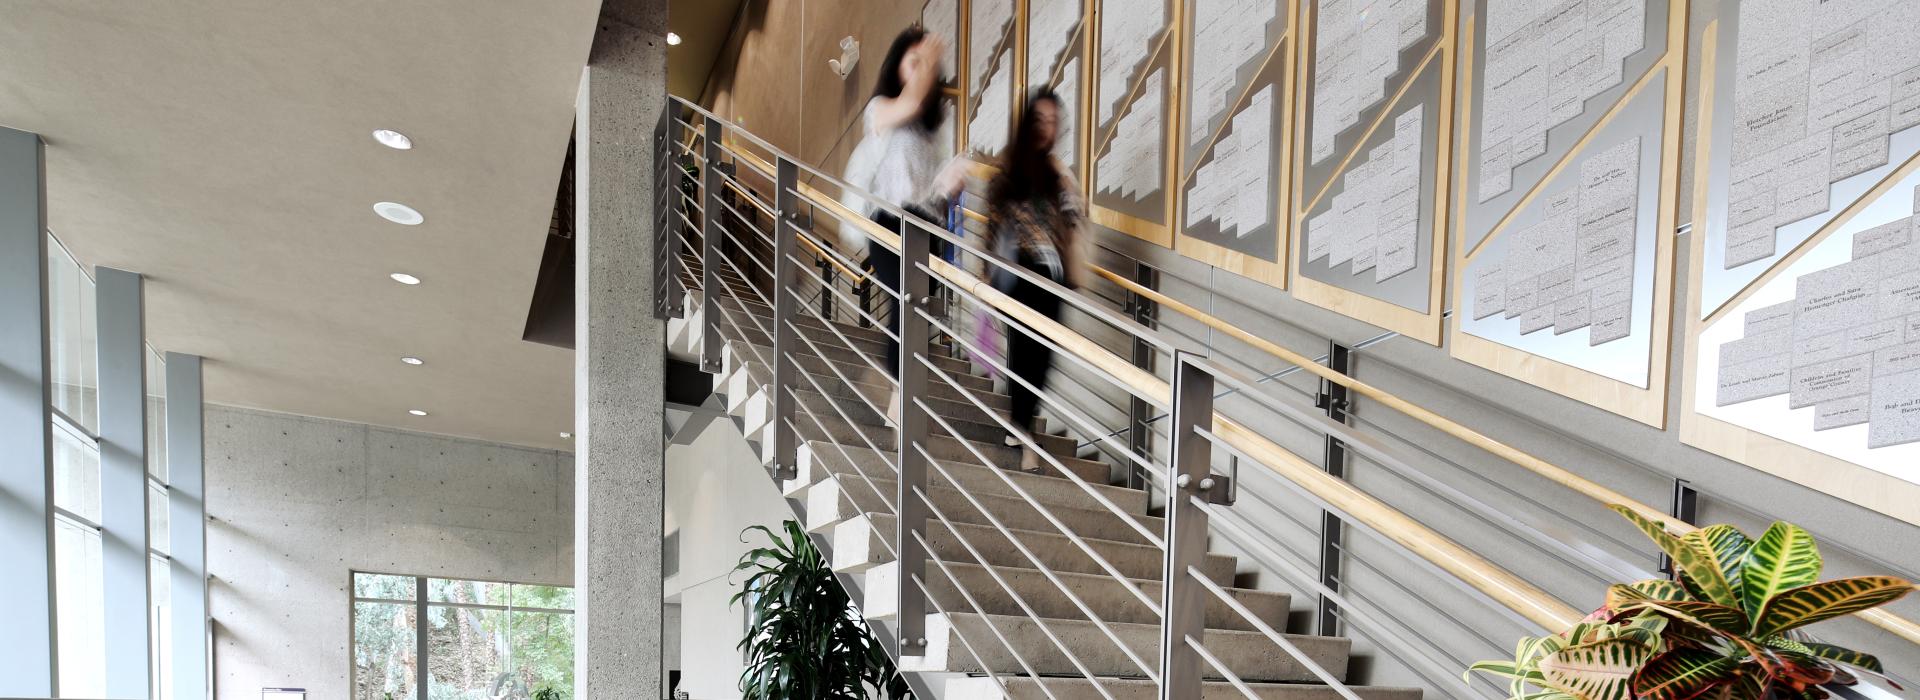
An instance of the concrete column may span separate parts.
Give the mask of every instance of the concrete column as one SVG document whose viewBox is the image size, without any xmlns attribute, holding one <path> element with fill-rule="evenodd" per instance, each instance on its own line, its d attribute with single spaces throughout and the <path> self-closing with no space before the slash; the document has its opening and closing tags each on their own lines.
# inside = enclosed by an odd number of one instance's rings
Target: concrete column
<svg viewBox="0 0 1920 700">
<path fill-rule="evenodd" d="M 0 330 L 0 390 L 0 561 L 5 561 L 6 575 L 0 577 L 0 600 L 6 600 L 8 623 L 0 626 L 0 697 L 54 697 L 55 691 L 54 594 L 52 564 L 52 467 L 50 418 L 51 392 L 48 346 L 47 258 L 43 144 L 36 134 L 0 128 Z"/>
<path fill-rule="evenodd" d="M 655 232 L 653 136 L 665 104 L 666 0 L 607 0 L 601 9 L 596 38 L 579 88 L 575 137 L 576 228 L 575 433 L 576 698 L 592 700 L 657 696 L 662 688 L 663 591 L 661 574 L 664 498 L 664 323 L 654 317 L 653 241 Z"/>
<path fill-rule="evenodd" d="M 150 604 L 146 413 L 143 278 L 139 274 L 111 268 L 96 267 L 98 338 L 101 526 L 103 541 L 106 694 L 108 698 L 147 698 L 150 692 L 149 621 Z"/>
<path fill-rule="evenodd" d="M 211 698 L 210 667 L 210 645 L 211 639 L 207 584 L 202 359 L 198 356 L 170 352 L 166 356 L 166 389 L 168 400 L 165 425 L 170 486 L 169 503 L 170 582 L 172 613 L 172 665 L 169 671 L 173 699 Z"/>
</svg>

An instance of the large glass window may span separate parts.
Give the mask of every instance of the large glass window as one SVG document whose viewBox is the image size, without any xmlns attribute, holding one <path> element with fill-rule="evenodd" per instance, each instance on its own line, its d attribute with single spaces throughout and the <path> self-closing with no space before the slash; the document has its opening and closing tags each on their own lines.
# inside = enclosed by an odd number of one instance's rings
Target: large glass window
<svg viewBox="0 0 1920 700">
<path fill-rule="evenodd" d="M 50 375 L 53 395 L 54 525 L 54 564 L 60 688 L 65 697 L 100 697 L 105 695 L 104 674 L 105 635 L 100 490 L 100 453 L 97 435 L 97 336 L 94 282 L 63 247 L 49 236 L 47 267 L 48 281 Z"/>
<path fill-rule="evenodd" d="M 357 700 L 483 700 L 501 697 L 524 697 L 545 687 L 571 698 L 573 691 L 573 590 L 563 587 L 361 573 L 353 574 L 353 697 Z M 425 691 L 418 685 L 424 671 Z M 425 657 L 419 659 L 423 640 Z"/>
</svg>

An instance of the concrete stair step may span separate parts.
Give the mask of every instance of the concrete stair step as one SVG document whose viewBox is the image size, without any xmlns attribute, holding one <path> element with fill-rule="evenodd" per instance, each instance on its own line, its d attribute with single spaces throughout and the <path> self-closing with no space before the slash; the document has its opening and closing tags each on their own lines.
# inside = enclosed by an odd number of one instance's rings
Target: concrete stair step
<svg viewBox="0 0 1920 700">
<path fill-rule="evenodd" d="M 865 394 L 857 392 L 838 391 L 822 382 L 821 387 L 829 393 L 822 394 L 810 383 L 803 382 L 799 392 L 807 406 L 826 411 L 822 416 L 837 415 L 829 405 L 836 406 L 854 421 L 871 425 L 887 423 L 882 413 L 888 396 L 883 390 Z M 951 420 L 990 426 L 1001 436 L 1004 431 L 997 419 L 1010 421 L 1010 411 L 1006 409 L 991 409 L 985 412 L 972 403 L 925 397 L 921 400 L 936 414 Z"/>
<path fill-rule="evenodd" d="M 991 571 L 977 564 L 948 563 L 945 567 L 931 566 L 924 580 L 940 608 L 950 611 L 976 612 L 959 590 L 965 590 L 986 614 L 1025 615 L 1008 588 L 1043 618 L 1086 619 L 1086 614 L 1040 571 L 1032 569 L 1001 568 Z M 1159 624 L 1160 617 L 1120 582 L 1105 574 L 1055 573 L 1081 601 L 1105 622 Z M 869 569 L 865 575 L 865 594 L 861 609 L 867 619 L 891 619 L 898 612 L 898 563 L 890 562 Z M 1274 629 L 1285 629 L 1290 603 L 1288 594 L 1229 588 L 1228 593 Z M 1255 630 L 1255 626 L 1216 597 L 1207 592 L 1206 626 L 1210 629 Z M 1155 603 L 1162 599 L 1161 584 L 1158 580 L 1134 579 L 1129 582 Z"/>
<path fill-rule="evenodd" d="M 944 686 L 944 700 L 1108 700 L 1158 700 L 1158 687 L 1150 680 L 1131 678 L 1102 678 L 1098 689 L 1086 678 L 1054 678 L 1034 679 L 1022 676 L 1002 676 L 997 679 L 982 676 L 949 679 Z M 1342 696 L 1331 687 L 1322 685 L 1278 683 L 1253 683 L 1248 686 L 1259 700 L 1341 700 Z M 1362 700 L 1420 700 L 1423 691 L 1413 688 L 1361 687 L 1348 688 Z M 1244 700 L 1247 696 L 1231 684 L 1223 681 L 1203 682 L 1201 700 Z"/>
<path fill-rule="evenodd" d="M 935 433 L 919 443 L 933 459 L 979 463 L 981 457 L 975 455 L 976 451 L 990 463 L 1012 469 L 1020 466 L 1023 448 L 1009 447 L 999 440 L 960 440 L 944 433 L 943 429 L 936 424 L 929 428 Z M 796 415 L 797 436 L 803 441 L 828 441 L 850 446 L 870 447 L 890 451 L 895 450 L 895 431 L 892 427 L 860 425 L 828 420 L 825 415 L 819 424 L 804 415 Z M 1051 446 L 1061 445 L 1057 437 Z M 1067 444 L 1071 449 L 1071 440 Z"/>
<path fill-rule="evenodd" d="M 763 323 L 772 318 L 772 308 L 759 301 L 757 297 L 748 292 L 744 300 L 725 295 L 720 296 L 720 305 L 734 311 L 743 311 L 761 318 Z M 890 341 L 889 335 L 877 328 L 863 328 L 855 323 L 837 323 L 836 329 L 850 338 L 883 345 Z M 797 321 L 798 326 L 825 330 L 825 322 L 809 315 L 802 315 Z"/>
<path fill-rule="evenodd" d="M 945 562 L 961 562 L 1018 568 L 1035 568 L 1033 563 L 993 526 L 955 522 L 952 528 L 930 516 L 926 532 L 934 554 Z M 835 570 L 848 573 L 862 572 L 895 559 L 887 544 L 894 538 L 896 518 L 890 514 L 870 512 L 841 522 L 833 528 L 832 566 Z M 1075 543 L 1063 535 L 1041 531 L 1011 530 L 1014 537 L 1052 570 L 1106 575 L 1106 570 Z M 1163 551 L 1157 547 L 1084 537 L 1080 539 L 1124 577 L 1157 580 L 1162 577 Z M 1208 553 L 1199 567 L 1210 579 L 1222 585 L 1231 585 L 1236 563 L 1233 556 Z M 980 563 L 954 536 L 956 530 L 987 560 Z"/>
<path fill-rule="evenodd" d="M 902 657 L 899 668 L 907 672 L 1023 673 L 1022 658 L 1038 674 L 1079 676 L 1082 672 L 1046 634 L 1048 630 L 1065 643 L 1086 669 L 1096 676 L 1141 676 L 1143 670 L 1090 620 L 1045 619 L 1046 629 L 1029 617 L 948 613 L 927 616 L 927 653 L 923 656 Z M 1206 632 L 1203 645 L 1242 680 L 1253 682 L 1309 682 L 1318 681 L 1306 665 L 1282 651 L 1260 632 L 1219 630 Z M 1345 678 L 1351 642 L 1341 638 L 1287 635 L 1288 640 L 1335 678 Z M 1158 625 L 1110 623 L 1106 626 L 1146 664 L 1157 664 L 1161 630 Z M 1209 678 L 1224 678 L 1203 661 L 1202 674 Z M 998 640 L 1003 636 L 1019 654 L 1019 658 Z M 960 639 L 972 642 L 971 651 Z"/>
<path fill-rule="evenodd" d="M 860 426 L 861 431 L 870 436 L 893 435 L 892 425 L 878 412 L 886 407 L 882 402 L 845 397 L 830 397 L 817 392 L 809 383 L 799 394 L 801 404 L 796 407 L 796 419 L 807 418 L 806 409 L 812 409 L 822 422 L 835 421 L 845 422 L 842 413 Z M 951 435 L 955 433 L 967 440 L 1005 446 L 1006 428 L 979 413 L 976 406 L 966 417 L 941 414 L 946 424 L 930 420 L 928 430 L 934 435 Z M 1047 434 L 1035 434 L 1032 439 L 1043 449 L 1055 455 L 1072 455 L 1078 450 L 1078 442 L 1071 438 Z M 952 404 L 933 404 L 935 411 Z"/>
<path fill-rule="evenodd" d="M 890 470 L 883 474 L 835 476 L 810 487 L 806 493 L 807 513 L 806 527 L 809 531 L 826 532 L 839 522 L 866 512 L 889 512 L 896 497 L 897 483 Z M 926 490 L 939 510 L 955 522 L 990 524 L 987 516 L 968 499 L 968 495 L 982 504 L 993 517 L 1010 529 L 1057 532 L 1056 526 L 1028 500 L 1016 495 L 965 494 L 952 488 L 935 486 Z M 1139 531 L 1129 526 L 1110 510 L 1081 508 L 1059 504 L 1046 504 L 1050 513 L 1076 535 L 1140 544 L 1150 543 Z M 1164 531 L 1164 519 L 1153 516 L 1133 513 L 1132 518 L 1148 532 L 1160 537 Z"/>
<path fill-rule="evenodd" d="M 843 357 L 821 357 L 802 348 L 802 352 L 794 354 L 799 364 L 805 371 L 832 376 L 834 371 L 828 365 L 838 369 L 847 378 L 857 380 L 865 375 L 878 373 L 885 364 L 885 357 L 871 357 L 872 364 L 856 355 L 850 354 Z M 973 375 L 960 371 L 948 370 L 948 375 L 953 380 L 950 384 L 946 378 L 930 373 L 928 384 L 936 389 L 953 389 L 955 384 L 969 392 L 991 393 L 995 391 L 994 381 L 988 377 Z M 761 358 L 770 363 L 777 357 L 772 346 L 749 343 L 730 338 L 729 344 L 735 346 L 749 345 L 755 352 L 742 350 L 747 358 Z M 965 400 L 957 394 L 949 394 L 951 398 Z"/>
<path fill-rule="evenodd" d="M 1074 498 L 1085 499 L 1081 507 L 1102 507 L 1079 485 L 1054 473 L 1029 473 L 1006 467 L 981 466 L 970 459 L 962 461 L 943 460 L 939 463 L 962 486 L 977 494 L 1012 495 L 1016 493 L 993 472 L 1003 472 L 1044 502 L 1072 503 Z M 895 456 L 892 451 L 875 451 L 865 447 L 821 442 L 802 442 L 798 450 L 798 477 L 788 482 L 785 490 L 789 496 L 799 496 L 804 488 L 836 474 L 892 475 Z M 1107 485 L 1108 467 L 1103 463 L 1088 460 L 1061 458 L 1063 463 L 1098 493 L 1124 509 L 1144 511 L 1144 492 L 1120 486 Z M 939 470 L 929 469 L 929 484 L 937 486 L 951 485 Z"/>
<path fill-rule="evenodd" d="M 877 391 L 883 400 L 891 393 L 893 384 L 870 366 L 863 364 L 857 366 L 844 363 L 826 363 L 817 358 L 802 355 L 798 367 L 812 376 L 821 387 L 846 396 L 856 391 L 864 395 Z M 770 348 L 730 342 L 728 354 L 733 354 L 752 374 L 753 379 L 763 385 L 771 383 L 773 368 L 761 364 L 760 357 L 770 361 L 773 356 Z M 963 374 L 967 378 L 959 380 L 971 395 L 990 407 L 1009 408 L 1011 399 L 1007 395 L 995 393 L 990 379 Z M 967 395 L 939 378 L 932 378 L 926 395 L 949 401 L 968 403 Z M 796 381 L 799 386 L 812 388 L 813 384 L 803 378 Z M 843 390 L 835 389 L 836 385 L 852 385 Z"/>
</svg>

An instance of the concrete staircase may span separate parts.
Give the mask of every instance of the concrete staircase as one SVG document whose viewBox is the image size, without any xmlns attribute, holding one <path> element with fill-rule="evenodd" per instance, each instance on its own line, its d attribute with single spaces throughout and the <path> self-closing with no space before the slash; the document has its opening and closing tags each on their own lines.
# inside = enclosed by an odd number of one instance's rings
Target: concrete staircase
<svg viewBox="0 0 1920 700">
<path fill-rule="evenodd" d="M 937 612 L 927 616 L 927 653 L 897 660 L 901 669 L 945 682 L 933 689 L 947 698 L 1146 699 L 1158 694 L 1140 666 L 1157 664 L 1163 551 L 1141 532 L 1164 536 L 1164 521 L 1150 513 L 1146 493 L 1109 483 L 1114 471 L 1105 463 L 1080 457 L 1074 439 L 1039 435 L 1040 445 L 1061 461 L 1067 472 L 1021 473 L 1019 451 L 1002 443 L 1008 398 L 943 345 L 933 361 L 961 384 L 955 389 L 936 377 L 925 401 L 960 434 L 951 437 L 934 422 L 927 495 L 939 516 L 928 520 L 927 537 L 933 559 L 922 574 Z M 780 485 L 791 501 L 804 506 L 804 526 L 827 543 L 835 571 L 865 578 L 856 597 L 865 618 L 890 628 L 897 614 L 896 585 L 901 573 L 893 555 L 895 431 L 883 415 L 890 383 L 872 366 L 884 361 L 886 334 L 854 323 L 826 323 L 802 311 L 796 423 L 799 436 L 798 476 Z M 669 352 L 697 357 L 704 343 L 722 343 L 723 366 L 712 382 L 726 409 L 768 463 L 771 456 L 772 311 L 734 274 L 721 273 L 719 338 L 703 337 L 697 259 L 686 263 L 687 313 L 669 323 Z M 1205 645 L 1261 699 L 1321 700 L 1341 697 L 1232 608 L 1207 593 Z M 1291 602 L 1286 594 L 1232 588 L 1238 561 L 1227 554 L 1209 554 L 1199 569 L 1273 630 L 1286 630 Z M 1288 640 L 1335 677 L 1346 678 L 1350 644 L 1344 639 L 1289 634 Z M 1370 700 L 1418 700 L 1418 689 L 1353 687 L 1356 696 Z M 1205 699 L 1246 696 L 1205 665 Z"/>
</svg>

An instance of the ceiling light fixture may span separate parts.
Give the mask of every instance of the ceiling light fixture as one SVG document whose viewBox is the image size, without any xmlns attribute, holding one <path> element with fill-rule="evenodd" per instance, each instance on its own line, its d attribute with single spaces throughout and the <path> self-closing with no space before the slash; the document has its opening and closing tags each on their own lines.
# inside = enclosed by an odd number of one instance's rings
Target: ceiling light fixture
<svg viewBox="0 0 1920 700">
<path fill-rule="evenodd" d="M 428 412 L 423 410 L 417 409 L 411 409 L 407 412 L 414 416 L 419 416 L 423 417 L 428 415 Z"/>
<path fill-rule="evenodd" d="M 566 439 L 570 439 L 573 435 L 569 432 L 560 432 L 559 434 L 561 438 Z"/>
<path fill-rule="evenodd" d="M 372 132 L 373 138 L 382 145 L 398 150 L 410 150 L 412 146 L 411 138 L 397 131 L 386 129 L 377 129 Z"/>
<path fill-rule="evenodd" d="M 676 33 L 672 32 L 668 32 L 666 39 L 668 44 L 674 46 L 680 45 L 682 41 L 681 37 Z"/>
<path fill-rule="evenodd" d="M 424 364 L 423 360 L 417 357 L 406 356 L 399 359 L 405 364 L 417 366 Z"/>
<path fill-rule="evenodd" d="M 398 224 L 411 226 L 423 223 L 424 217 L 420 212 L 406 205 L 394 202 L 380 202 L 373 205 L 374 212 L 383 218 Z"/>
<path fill-rule="evenodd" d="M 390 278 L 399 283 L 410 286 L 420 284 L 421 280 L 417 277 L 406 273 L 396 273 L 390 274 Z"/>
</svg>

